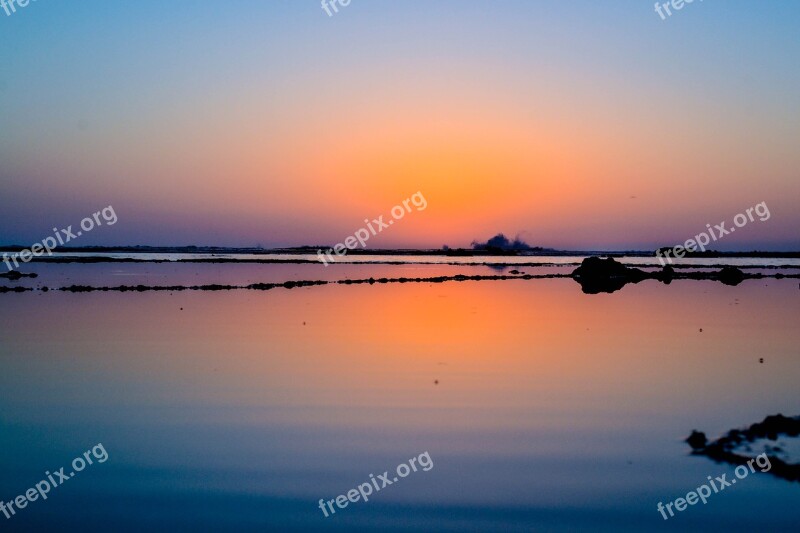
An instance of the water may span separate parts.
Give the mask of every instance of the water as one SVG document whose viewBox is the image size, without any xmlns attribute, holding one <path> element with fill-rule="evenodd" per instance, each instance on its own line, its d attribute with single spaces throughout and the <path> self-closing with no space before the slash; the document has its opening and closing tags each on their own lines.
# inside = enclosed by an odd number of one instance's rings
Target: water
<svg viewBox="0 0 800 533">
<path fill-rule="evenodd" d="M 51 289 L 74 285 L 109 287 L 124 285 L 170 286 L 217 285 L 245 286 L 256 283 L 282 283 L 287 281 L 314 280 L 331 281 L 388 277 L 427 277 L 465 275 L 489 275 L 508 274 L 513 270 L 535 275 L 570 274 L 586 256 L 483 256 L 467 257 L 392 255 L 369 255 L 345 257 L 327 266 L 318 261 L 315 255 L 293 254 L 221 254 L 81 252 L 77 253 L 53 253 L 54 257 L 62 259 L 96 257 L 136 261 L 105 263 L 63 263 L 31 262 L 22 271 L 39 274 L 39 278 L 24 278 L 15 282 L 16 286 Z M 677 260 L 674 265 L 684 271 L 695 269 L 708 272 L 718 269 L 721 264 L 735 266 L 745 270 L 748 274 L 761 273 L 769 275 L 800 273 L 800 258 L 704 258 Z M 619 262 L 648 270 L 660 268 L 658 260 L 652 257 L 621 257 Z M 193 261 L 220 260 L 232 261 L 221 263 Z"/>
<path fill-rule="evenodd" d="M 643 282 L 613 294 L 585 295 L 571 279 L 527 280 L 307 287 L 289 290 L 157 293 L 28 293 L 0 295 L 0 444 L 0 499 L 7 502 L 86 451 L 101 442 L 109 455 L 8 519 L 0 518 L 6 530 L 140 531 L 146 528 L 183 531 L 344 530 L 516 531 L 797 530 L 800 486 L 758 472 L 665 522 L 656 508 L 706 483 L 707 476 L 732 475 L 733 467 L 691 455 L 683 439 L 695 428 L 712 437 L 776 413 L 800 415 L 797 381 L 800 376 L 800 293 L 796 279 L 748 280 L 735 288 L 708 281 Z M 32 286 L 91 281 L 179 283 L 190 279 L 275 280 L 380 275 L 407 276 L 409 272 L 497 273 L 489 266 L 427 265 L 283 265 L 106 263 L 93 265 L 31 263 L 41 275 Z M 326 518 L 317 505 L 357 486 L 427 451 L 434 467 L 419 471 Z"/>
</svg>

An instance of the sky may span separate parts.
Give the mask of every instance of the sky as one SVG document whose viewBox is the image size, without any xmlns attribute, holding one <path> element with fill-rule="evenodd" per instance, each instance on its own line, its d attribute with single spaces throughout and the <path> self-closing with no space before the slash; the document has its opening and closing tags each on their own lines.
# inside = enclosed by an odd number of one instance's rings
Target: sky
<svg viewBox="0 0 800 533">
<path fill-rule="evenodd" d="M 275 247 L 337 243 L 418 192 L 428 203 L 369 240 L 369 248 L 465 246 L 501 232 L 538 246 L 587 250 L 651 249 L 681 243 L 712 226 L 765 201 L 772 216 L 763 222 L 758 218 L 714 244 L 718 250 L 800 250 L 800 3 L 768 0 L 695 0 L 662 21 L 651 0 L 583 1 L 353 0 L 330 17 L 317 0 L 35 1 L 9 15 L 0 10 L 0 244 L 30 245 L 111 205 L 119 221 L 82 234 L 71 245 L 199 245 Z"/>
</svg>

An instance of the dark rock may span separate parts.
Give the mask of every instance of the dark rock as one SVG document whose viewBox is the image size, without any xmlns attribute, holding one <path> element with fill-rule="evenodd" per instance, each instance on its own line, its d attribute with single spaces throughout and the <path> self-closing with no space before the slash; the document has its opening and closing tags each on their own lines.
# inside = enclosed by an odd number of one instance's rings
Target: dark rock
<svg viewBox="0 0 800 533">
<path fill-rule="evenodd" d="M 685 441 L 695 450 L 699 450 L 705 448 L 707 444 L 707 438 L 705 433 L 693 430 L 690 436 Z"/>
<path fill-rule="evenodd" d="M 628 283 L 637 283 L 652 276 L 639 269 L 627 267 L 612 258 L 588 257 L 581 264 L 572 274 L 573 278 L 581 285 L 583 292 L 588 294 L 609 293 L 619 290 Z"/>
<path fill-rule="evenodd" d="M 729 266 L 724 266 L 718 274 L 718 280 L 724 284 L 734 286 L 740 284 L 745 278 L 744 273 L 739 269 L 735 267 Z"/>
<path fill-rule="evenodd" d="M 760 439 L 776 440 L 782 435 L 793 437 L 800 437 L 800 417 L 788 417 L 778 414 L 766 417 L 762 422 L 756 423 L 745 429 L 732 429 L 724 436 L 710 443 L 705 443 L 705 435 L 694 430 L 687 441 L 693 449 L 693 454 L 706 456 L 715 461 L 736 465 L 744 465 L 753 459 L 737 450 L 752 451 L 751 444 Z M 767 455 L 771 468 L 768 472 L 772 475 L 785 480 L 796 482 L 800 481 L 800 463 L 789 463 L 773 455 Z"/>
</svg>

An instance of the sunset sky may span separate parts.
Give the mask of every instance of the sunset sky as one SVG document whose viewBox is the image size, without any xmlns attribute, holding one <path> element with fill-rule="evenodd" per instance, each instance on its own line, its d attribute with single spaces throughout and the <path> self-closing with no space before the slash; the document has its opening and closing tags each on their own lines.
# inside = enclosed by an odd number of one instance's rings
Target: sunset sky
<svg viewBox="0 0 800 533">
<path fill-rule="evenodd" d="M 464 246 L 502 231 L 536 245 L 569 249 L 647 249 L 678 243 L 763 201 L 770 207 L 771 219 L 752 223 L 716 244 L 719 250 L 799 250 L 800 241 L 800 2 L 698 0 L 662 21 L 649 0 L 577 1 L 354 0 L 330 18 L 316 0 L 65 2 L 38 0 L 10 15 L 0 12 L 0 244 L 29 245 L 112 204 L 119 219 L 116 225 L 97 229 L 70 244 L 276 246 L 336 243 L 420 190 L 429 204 L 369 241 L 370 248 Z"/>
</svg>

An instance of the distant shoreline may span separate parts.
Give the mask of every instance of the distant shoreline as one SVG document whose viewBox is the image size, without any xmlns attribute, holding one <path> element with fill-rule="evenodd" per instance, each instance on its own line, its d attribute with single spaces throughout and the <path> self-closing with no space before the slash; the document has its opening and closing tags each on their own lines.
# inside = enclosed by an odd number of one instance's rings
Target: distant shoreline
<svg viewBox="0 0 800 533">
<path fill-rule="evenodd" d="M 355 249 L 346 251 L 348 256 L 406 256 L 410 255 L 448 257 L 552 257 L 575 256 L 588 257 L 593 256 L 616 257 L 655 257 L 655 251 L 627 250 L 610 251 L 538 249 L 524 250 L 479 250 L 462 248 L 445 250 L 439 249 Z M 107 254 L 111 253 L 142 254 L 217 254 L 226 255 L 239 254 L 262 255 L 293 255 L 316 254 L 317 250 L 330 248 L 326 246 L 308 246 L 270 249 L 246 247 L 180 246 L 88 246 L 84 247 L 60 247 L 57 252 L 60 255 L 72 253 L 90 253 Z M 711 250 L 703 252 L 687 252 L 684 258 L 800 258 L 800 251 L 778 252 L 770 251 L 720 252 Z M 0 252 L 19 252 L 26 248 L 19 245 L 0 246 Z M 58 261 L 52 257 L 37 257 L 33 261 Z"/>
</svg>

